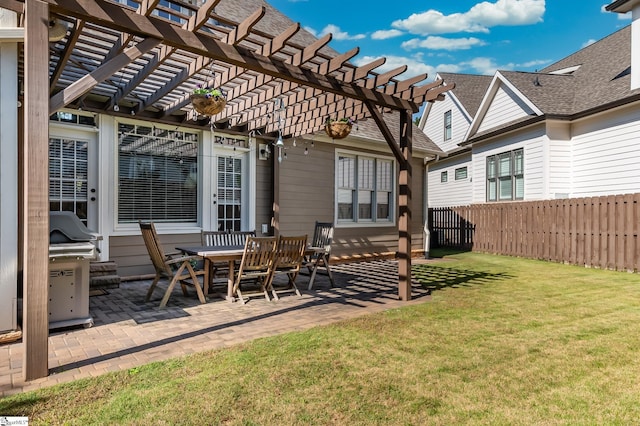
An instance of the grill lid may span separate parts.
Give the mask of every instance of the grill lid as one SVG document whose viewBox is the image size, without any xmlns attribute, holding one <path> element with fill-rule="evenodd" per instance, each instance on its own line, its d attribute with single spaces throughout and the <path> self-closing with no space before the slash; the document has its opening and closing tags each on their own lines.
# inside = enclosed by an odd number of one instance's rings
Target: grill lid
<svg viewBox="0 0 640 426">
<path fill-rule="evenodd" d="M 67 211 L 60 211 L 58 212 L 50 212 L 50 220 L 49 224 L 50 230 L 50 244 L 96 241 L 97 237 L 97 234 L 91 232 L 74 213 Z"/>
</svg>

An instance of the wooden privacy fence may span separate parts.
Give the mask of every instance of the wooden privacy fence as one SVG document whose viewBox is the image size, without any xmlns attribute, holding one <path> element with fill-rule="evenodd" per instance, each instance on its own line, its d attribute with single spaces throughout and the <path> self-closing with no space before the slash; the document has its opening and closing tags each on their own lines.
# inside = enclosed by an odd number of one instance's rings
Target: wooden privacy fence
<svg viewBox="0 0 640 426">
<path fill-rule="evenodd" d="M 583 198 L 473 205 L 447 208 L 454 216 L 459 216 L 459 222 L 467 230 L 459 229 L 457 235 L 466 235 L 471 232 L 469 244 L 473 251 L 477 251 L 525 257 L 623 271 L 640 271 L 640 241 L 638 237 L 640 222 L 640 193 L 634 194 Z M 437 222 L 430 221 L 433 233 L 445 232 Z M 430 209 L 430 220 L 437 220 L 438 209 Z M 440 240 L 441 244 L 447 245 L 446 240 Z"/>
</svg>

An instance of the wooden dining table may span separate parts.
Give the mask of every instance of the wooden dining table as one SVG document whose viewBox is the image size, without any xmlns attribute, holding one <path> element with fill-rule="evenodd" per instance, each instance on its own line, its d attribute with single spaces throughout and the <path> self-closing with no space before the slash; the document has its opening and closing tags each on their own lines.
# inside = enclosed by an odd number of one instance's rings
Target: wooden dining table
<svg viewBox="0 0 640 426">
<path fill-rule="evenodd" d="M 228 267 L 229 271 L 227 283 L 227 294 L 222 296 L 229 301 L 236 301 L 236 296 L 233 290 L 235 278 L 235 268 L 236 262 L 241 262 L 244 251 L 244 246 L 189 246 L 185 247 L 176 247 L 176 249 L 186 254 L 201 256 L 205 262 L 204 266 L 205 272 L 204 276 L 203 291 L 205 295 L 208 295 L 209 289 L 211 283 L 210 270 L 210 262 L 218 262 L 216 263 L 228 262 Z M 313 254 L 326 251 L 321 247 L 312 247 L 310 246 L 305 249 L 305 256 L 310 256 L 314 258 Z M 318 268 L 318 255 L 311 266 L 313 271 Z M 310 278 L 309 288 L 311 288 L 315 274 L 313 273 Z"/>
</svg>

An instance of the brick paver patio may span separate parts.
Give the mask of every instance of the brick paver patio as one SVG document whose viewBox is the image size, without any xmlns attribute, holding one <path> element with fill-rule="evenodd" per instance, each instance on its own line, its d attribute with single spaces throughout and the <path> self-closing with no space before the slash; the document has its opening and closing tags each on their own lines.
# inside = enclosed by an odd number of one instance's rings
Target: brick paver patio
<svg viewBox="0 0 640 426">
<path fill-rule="evenodd" d="M 22 378 L 23 343 L 17 342 L 0 346 L 0 396 L 8 395 L 114 371 L 126 369 L 151 362 L 208 350 L 229 347 L 252 339 L 305 329 L 379 311 L 425 301 L 428 291 L 414 284 L 412 301 L 404 302 L 398 300 L 397 276 L 397 261 L 375 261 L 333 265 L 336 288 L 330 288 L 328 276 L 318 275 L 314 289 L 306 291 L 308 276 L 300 276 L 297 281 L 303 297 L 291 293 L 281 295 L 280 300 L 268 302 L 261 296 L 252 297 L 247 304 L 233 303 L 212 296 L 207 304 L 200 304 L 193 289 L 189 297 L 184 297 L 179 289 L 175 290 L 166 308 L 157 308 L 165 286 L 155 292 L 153 301 L 145 304 L 144 299 L 150 281 L 123 282 L 120 287 L 90 298 L 90 311 L 95 323 L 93 327 L 52 330 L 49 339 L 49 360 L 50 376 L 25 383 Z"/>
</svg>

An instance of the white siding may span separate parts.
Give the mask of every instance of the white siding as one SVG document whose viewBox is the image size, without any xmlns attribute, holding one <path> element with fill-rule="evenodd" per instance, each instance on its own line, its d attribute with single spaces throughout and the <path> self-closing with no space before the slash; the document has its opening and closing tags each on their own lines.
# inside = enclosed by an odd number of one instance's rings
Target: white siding
<svg viewBox="0 0 640 426">
<path fill-rule="evenodd" d="M 640 192 L 640 108 L 637 104 L 633 107 L 617 110 L 573 125 L 573 190 L 571 196 L 576 197 L 608 195 Z"/>
<path fill-rule="evenodd" d="M 546 194 L 544 198 L 566 198 L 570 196 L 571 190 L 572 177 L 571 173 L 572 151 L 570 135 L 570 125 L 565 122 L 561 123 L 547 123 L 547 139 L 546 143 L 548 147 L 546 156 L 548 163 L 548 187 L 545 191 Z"/>
<path fill-rule="evenodd" d="M 529 115 L 533 115 L 533 111 L 510 89 L 504 85 L 500 85 L 483 118 L 478 128 L 477 133 L 481 133 L 487 130 L 493 129 L 505 124 Z"/>
<path fill-rule="evenodd" d="M 524 200 L 536 200 L 544 198 L 545 176 L 544 143 L 546 139 L 543 124 L 533 128 L 506 136 L 499 140 L 495 140 L 479 146 L 474 146 L 472 157 L 472 169 L 473 203 L 486 203 L 486 160 L 487 156 L 498 154 L 524 147 Z"/>
<path fill-rule="evenodd" d="M 458 148 L 458 145 L 462 140 L 468 129 L 470 122 L 466 117 L 458 103 L 453 101 L 453 97 L 445 95 L 445 100 L 433 103 L 428 114 L 423 131 L 439 148 L 446 152 Z M 452 136 L 450 140 L 444 141 L 444 115 L 447 110 L 451 110 Z"/>
<path fill-rule="evenodd" d="M 428 188 L 427 190 L 429 207 L 448 207 L 472 204 L 472 186 L 471 153 L 451 159 L 442 161 L 429 165 L 428 182 Z M 462 167 L 467 167 L 467 178 L 462 180 L 455 180 L 455 170 Z M 448 178 L 448 182 L 441 182 L 441 172 L 447 171 Z"/>
</svg>

